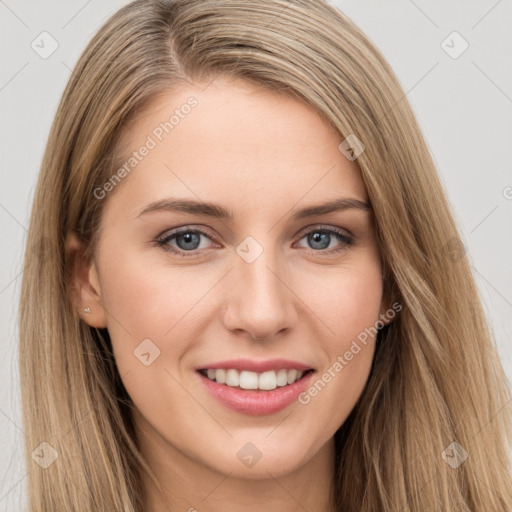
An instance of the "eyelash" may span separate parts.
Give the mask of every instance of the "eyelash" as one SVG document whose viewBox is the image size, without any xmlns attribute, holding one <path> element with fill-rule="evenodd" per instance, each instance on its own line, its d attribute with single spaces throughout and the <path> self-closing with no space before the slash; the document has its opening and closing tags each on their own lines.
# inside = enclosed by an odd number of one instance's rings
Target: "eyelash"
<svg viewBox="0 0 512 512">
<path fill-rule="evenodd" d="M 314 232 L 325 233 L 336 236 L 342 243 L 340 247 L 333 249 L 314 250 L 305 248 L 310 254 L 319 255 L 329 255 L 336 254 L 349 248 L 354 245 L 354 241 L 353 237 L 336 228 L 331 227 L 317 226 L 303 233 L 300 240 L 309 234 Z M 197 255 L 202 249 L 198 249 L 191 251 L 184 251 L 173 247 L 167 243 L 182 234 L 190 233 L 202 235 L 210 239 L 213 238 L 207 233 L 200 229 L 191 229 L 188 227 L 171 232 L 159 237 L 155 241 L 157 246 L 168 252 L 184 257 L 191 257 Z"/>
</svg>

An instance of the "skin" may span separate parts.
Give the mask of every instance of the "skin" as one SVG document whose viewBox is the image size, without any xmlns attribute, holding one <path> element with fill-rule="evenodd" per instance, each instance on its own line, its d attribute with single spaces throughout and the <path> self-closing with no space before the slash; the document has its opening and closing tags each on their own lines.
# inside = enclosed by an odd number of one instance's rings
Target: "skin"
<svg viewBox="0 0 512 512">
<path fill-rule="evenodd" d="M 342 197 L 368 202 L 366 189 L 356 168 L 337 148 L 343 139 L 307 105 L 246 82 L 220 76 L 209 85 L 186 85 L 157 97 L 131 124 L 124 140 L 131 152 L 141 146 L 154 129 L 193 95 L 199 103 L 105 198 L 101 234 L 93 262 L 79 257 L 83 248 L 73 234 L 68 235 L 67 248 L 76 258 L 75 276 L 81 306 L 92 310 L 81 317 L 92 326 L 108 328 L 121 377 L 135 405 L 134 416 L 140 447 L 164 489 L 159 493 L 151 480 L 144 475 L 148 511 L 180 510 L 187 511 L 260 511 L 263 498 L 267 512 L 306 510 L 334 511 L 328 497 L 334 469 L 334 435 L 352 410 L 367 381 L 375 348 L 373 339 L 307 404 L 294 403 L 282 411 L 271 415 L 250 416 L 230 410 L 213 398 L 201 383 L 195 369 L 206 363 L 241 357 L 262 360 L 284 357 L 311 365 L 320 377 L 367 327 L 372 327 L 389 306 L 383 299 L 381 261 L 371 212 L 354 208 L 292 221 L 293 211 Z M 233 211 L 233 220 L 213 218 L 179 212 L 157 211 L 138 217 L 139 211 L 151 202 L 170 197 L 215 202 Z M 183 257 L 164 250 L 154 242 L 159 236 L 181 226 L 205 230 L 196 255 Z M 235 248 L 249 235 L 263 247 L 263 253 L 250 264 L 238 255 Z M 307 234 L 324 227 L 338 228 L 353 237 L 353 246 L 327 233 L 324 246 L 309 239 Z M 161 353 L 149 366 L 144 365 L 133 354 L 144 338 L 152 340 Z M 253 443 L 263 455 L 255 465 L 247 468 L 236 455 L 247 442 Z M 176 238 L 167 244 L 180 249 Z"/>
</svg>

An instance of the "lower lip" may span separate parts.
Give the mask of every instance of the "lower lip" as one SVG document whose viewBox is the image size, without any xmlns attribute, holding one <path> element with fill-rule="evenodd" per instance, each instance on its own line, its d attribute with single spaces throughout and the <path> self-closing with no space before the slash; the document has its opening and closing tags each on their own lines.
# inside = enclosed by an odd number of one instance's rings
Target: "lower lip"
<svg viewBox="0 0 512 512">
<path fill-rule="evenodd" d="M 277 388 L 273 390 L 245 390 L 224 385 L 211 380 L 198 372 L 197 373 L 208 391 L 221 403 L 231 409 L 237 412 L 249 415 L 266 415 L 276 413 L 286 408 L 298 399 L 298 395 L 306 390 L 314 372 L 310 371 L 295 383 Z"/>
</svg>

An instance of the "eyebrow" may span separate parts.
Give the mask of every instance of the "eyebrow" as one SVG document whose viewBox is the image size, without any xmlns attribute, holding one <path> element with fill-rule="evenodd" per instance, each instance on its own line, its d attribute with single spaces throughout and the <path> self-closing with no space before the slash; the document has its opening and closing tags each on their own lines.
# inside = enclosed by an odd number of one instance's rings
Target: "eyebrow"
<svg viewBox="0 0 512 512">
<path fill-rule="evenodd" d="M 155 211 L 165 211 L 180 212 L 209 217 L 232 220 L 233 216 L 232 212 L 220 205 L 212 203 L 181 199 L 167 198 L 151 203 L 142 209 L 137 216 L 137 218 Z M 344 197 L 332 200 L 326 203 L 310 206 L 296 211 L 292 216 L 292 220 L 299 220 L 305 218 L 316 216 L 349 209 L 356 209 L 366 211 L 372 210 L 369 204 L 356 198 L 346 198 Z"/>
</svg>

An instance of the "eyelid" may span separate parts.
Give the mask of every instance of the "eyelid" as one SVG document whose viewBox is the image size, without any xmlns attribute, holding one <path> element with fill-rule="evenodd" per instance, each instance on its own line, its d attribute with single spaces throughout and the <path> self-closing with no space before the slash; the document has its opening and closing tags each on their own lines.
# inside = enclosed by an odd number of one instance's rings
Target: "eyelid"
<svg viewBox="0 0 512 512">
<path fill-rule="evenodd" d="M 208 228 L 204 227 L 201 225 L 189 224 L 185 224 L 187 225 L 180 226 L 170 229 L 164 231 L 155 238 L 162 239 L 167 238 L 172 235 L 175 235 L 186 232 L 199 232 L 211 238 L 216 238 L 212 231 Z"/>
<path fill-rule="evenodd" d="M 203 225 L 188 224 L 167 230 L 166 230 L 157 236 L 156 239 L 162 239 L 167 238 L 172 235 L 176 235 L 182 232 L 197 231 L 211 238 L 215 238 L 215 236 L 209 229 L 202 226 Z M 348 229 L 326 224 L 314 223 L 300 229 L 293 237 L 303 236 L 312 230 L 316 229 L 321 230 L 321 229 L 330 230 L 338 230 L 346 232 L 348 237 L 355 238 L 353 234 Z"/>
<path fill-rule="evenodd" d="M 353 234 L 347 229 L 332 225 L 319 223 L 315 223 L 301 228 L 295 237 L 299 236 L 303 236 L 311 231 L 316 229 L 319 230 L 335 231 L 344 232 L 345 236 L 352 238 L 355 238 Z"/>
</svg>

